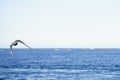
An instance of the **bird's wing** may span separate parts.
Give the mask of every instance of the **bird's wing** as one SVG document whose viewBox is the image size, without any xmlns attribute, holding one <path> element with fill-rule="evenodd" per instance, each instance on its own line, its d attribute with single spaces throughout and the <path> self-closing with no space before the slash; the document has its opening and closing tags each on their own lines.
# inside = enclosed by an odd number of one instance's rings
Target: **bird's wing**
<svg viewBox="0 0 120 80">
<path fill-rule="evenodd" d="M 12 49 L 12 45 L 10 45 L 10 48 L 11 56 L 13 56 Z"/>
<path fill-rule="evenodd" d="M 29 46 L 22 41 L 20 40 L 16 40 L 26 46 L 30 49 L 31 49 Z"/>
</svg>

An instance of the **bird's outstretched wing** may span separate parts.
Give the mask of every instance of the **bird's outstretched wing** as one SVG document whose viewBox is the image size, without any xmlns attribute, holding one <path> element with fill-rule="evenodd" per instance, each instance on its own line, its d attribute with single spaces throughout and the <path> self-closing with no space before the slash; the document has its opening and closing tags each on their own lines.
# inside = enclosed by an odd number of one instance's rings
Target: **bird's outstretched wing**
<svg viewBox="0 0 120 80">
<path fill-rule="evenodd" d="M 10 45 L 10 48 L 11 56 L 13 56 L 12 49 L 12 45 Z"/>
<path fill-rule="evenodd" d="M 20 40 L 16 40 L 16 41 L 21 43 L 30 49 L 31 49 L 29 46 L 22 41 Z"/>
</svg>

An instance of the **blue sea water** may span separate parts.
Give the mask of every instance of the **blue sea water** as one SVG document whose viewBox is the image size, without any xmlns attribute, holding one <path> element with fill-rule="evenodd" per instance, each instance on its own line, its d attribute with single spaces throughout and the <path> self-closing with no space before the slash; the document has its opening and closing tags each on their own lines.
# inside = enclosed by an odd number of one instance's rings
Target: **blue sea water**
<svg viewBox="0 0 120 80">
<path fill-rule="evenodd" d="M 78 49 L 72 48 L 63 48 L 59 49 L 54 48 L 48 49 L 31 49 L 33 50 L 25 49 L 13 49 L 13 57 L 11 57 L 9 49 L 2 49 L 1 47 L 0 52 L 0 80 L 120 80 L 120 49 L 87 49 L 76 48 Z"/>
</svg>

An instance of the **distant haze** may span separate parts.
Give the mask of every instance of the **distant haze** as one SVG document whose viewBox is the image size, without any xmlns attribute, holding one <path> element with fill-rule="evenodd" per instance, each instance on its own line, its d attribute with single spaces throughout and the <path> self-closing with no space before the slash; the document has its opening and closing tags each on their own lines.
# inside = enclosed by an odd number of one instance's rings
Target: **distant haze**
<svg viewBox="0 0 120 80">
<path fill-rule="evenodd" d="M 120 0 L 0 0 L 0 48 L 8 48 L 11 43 L 12 42 L 17 39 L 21 39 L 23 41 L 31 47 L 36 48 L 120 48 Z M 17 47 L 23 47 L 22 45 L 18 45 Z"/>
</svg>

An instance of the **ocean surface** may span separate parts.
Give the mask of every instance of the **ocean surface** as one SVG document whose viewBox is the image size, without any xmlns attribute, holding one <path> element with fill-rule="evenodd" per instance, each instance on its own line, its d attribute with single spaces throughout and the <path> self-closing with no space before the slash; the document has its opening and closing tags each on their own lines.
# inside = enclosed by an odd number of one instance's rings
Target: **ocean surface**
<svg viewBox="0 0 120 80">
<path fill-rule="evenodd" d="M 11 57 L 9 49 L 2 49 L 1 47 L 0 52 L 0 80 L 120 80 L 120 49 L 96 49 L 82 48 L 60 48 L 62 49 L 56 48 L 50 48 L 52 49 L 46 48 L 47 49 L 41 48 L 35 49 L 35 48 L 31 50 L 27 49 L 13 49 L 13 57 Z"/>
</svg>

